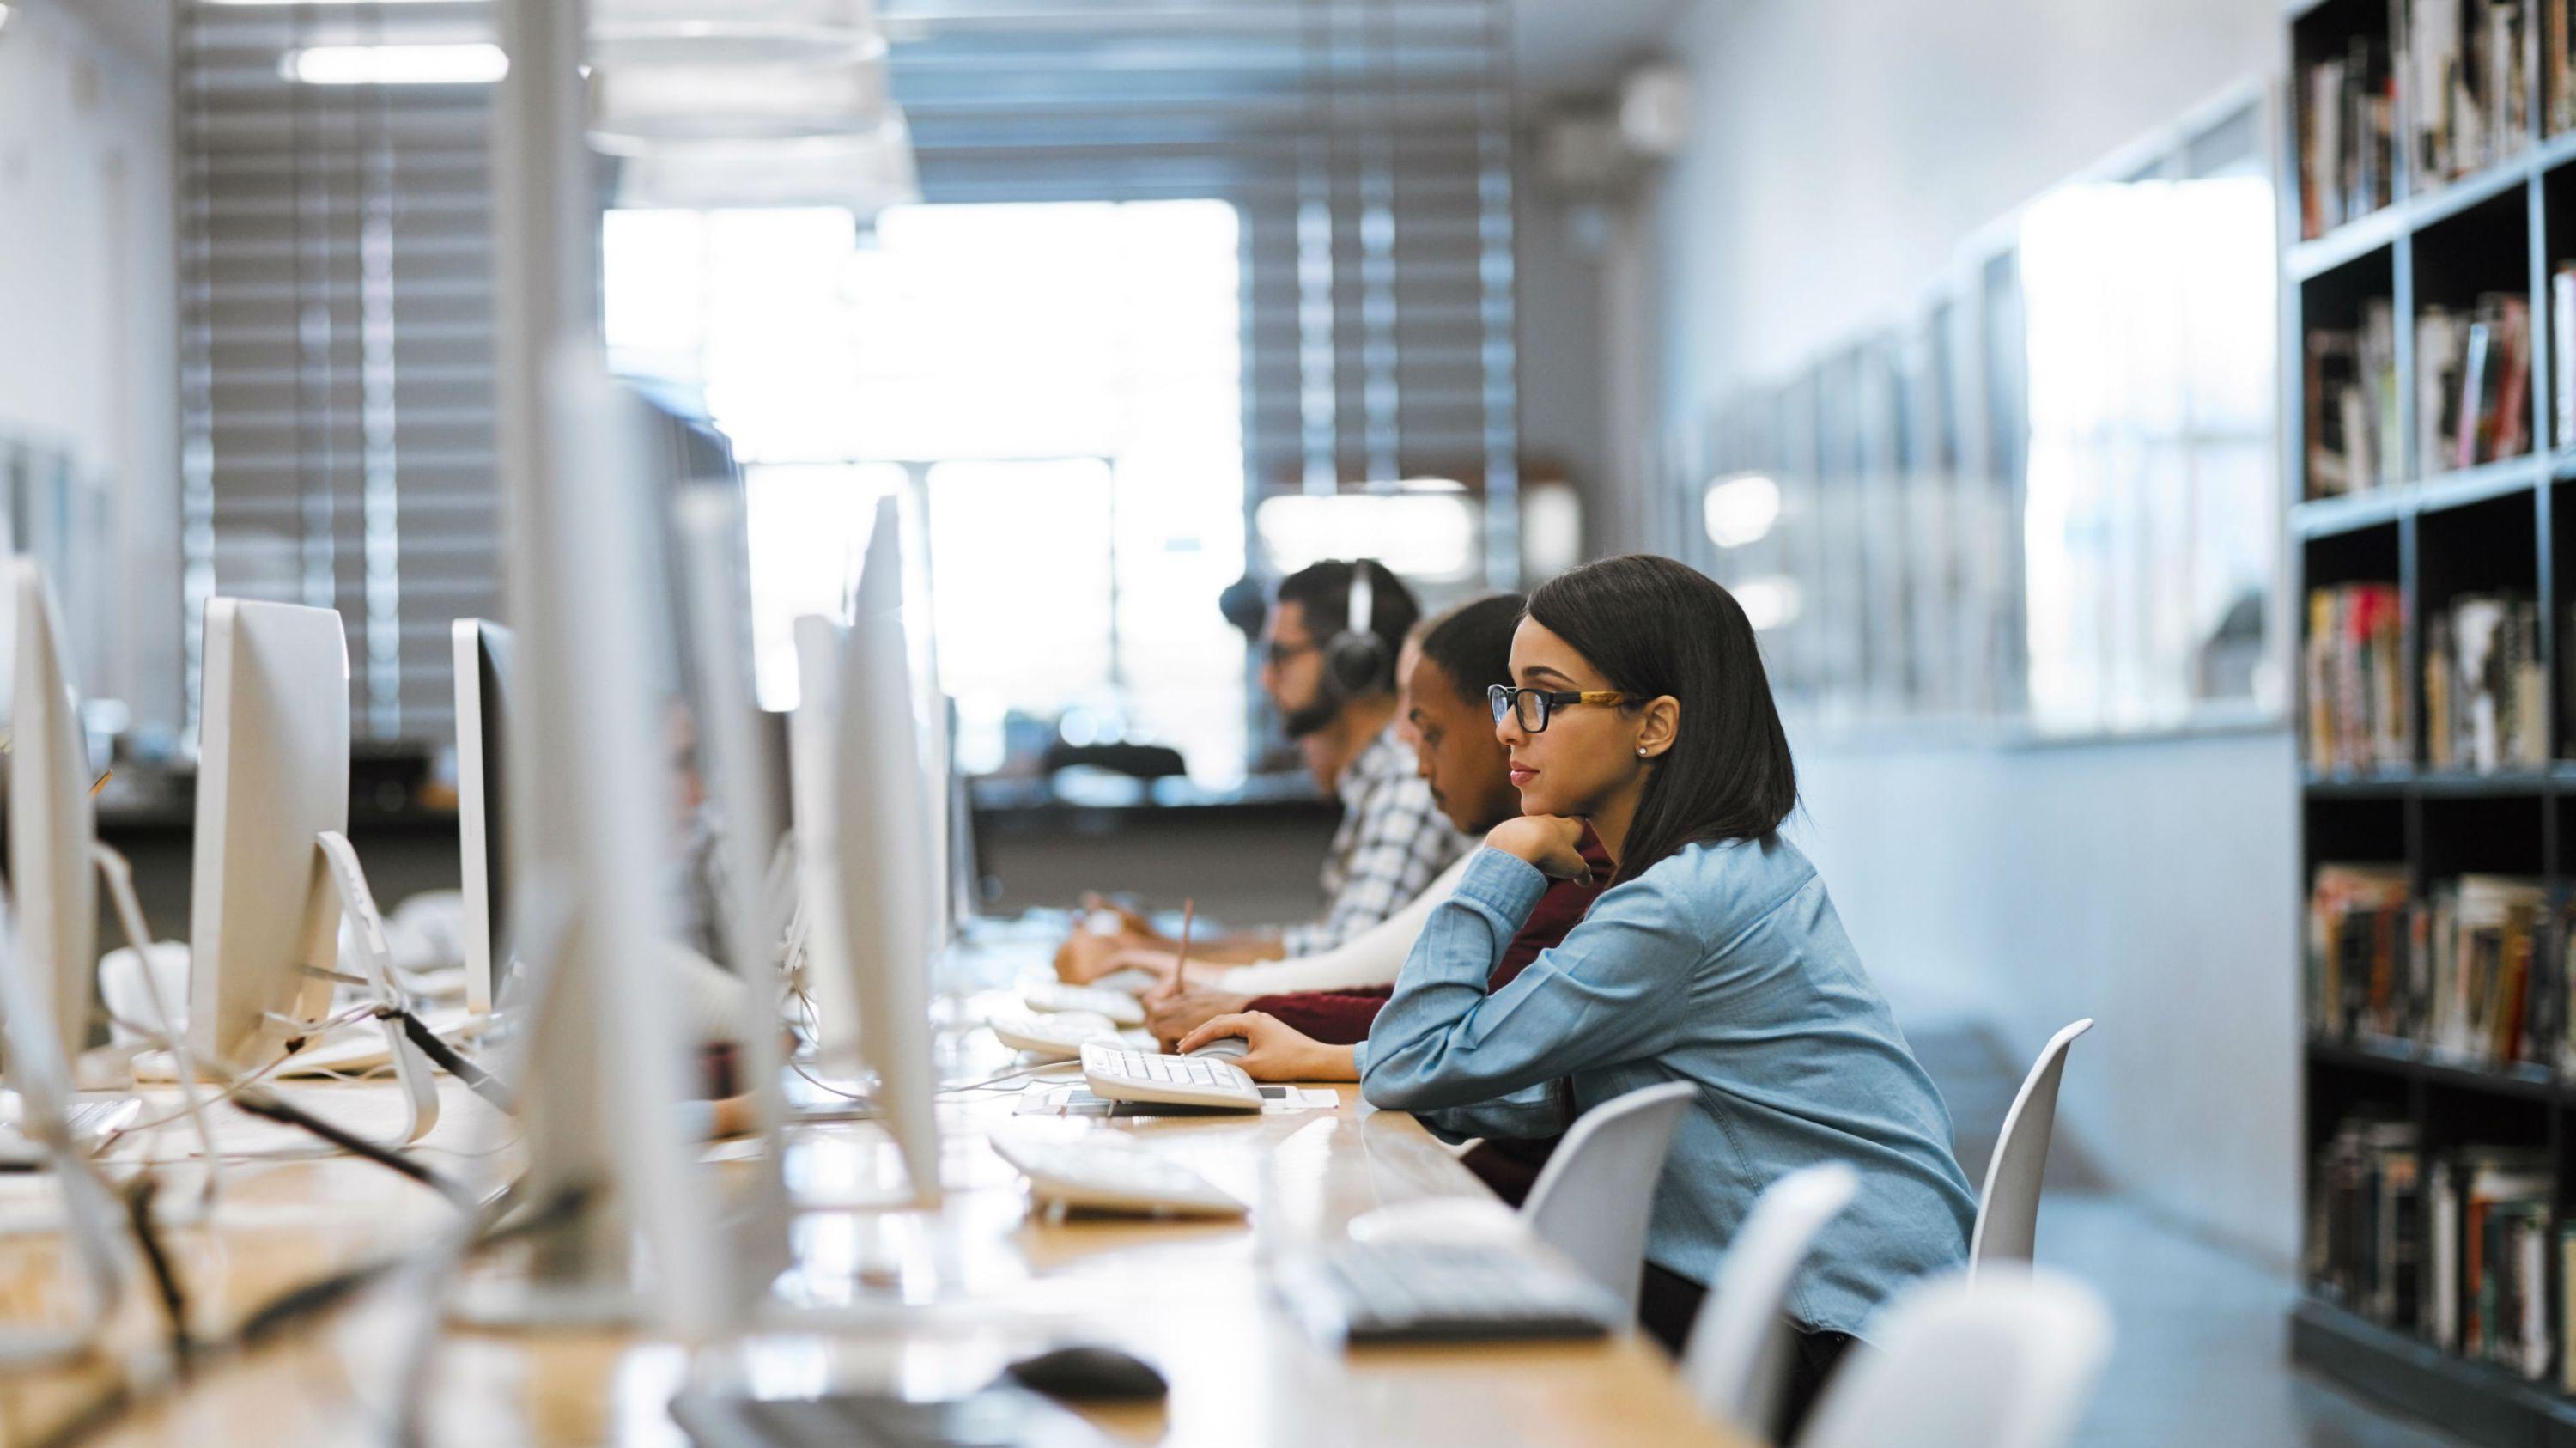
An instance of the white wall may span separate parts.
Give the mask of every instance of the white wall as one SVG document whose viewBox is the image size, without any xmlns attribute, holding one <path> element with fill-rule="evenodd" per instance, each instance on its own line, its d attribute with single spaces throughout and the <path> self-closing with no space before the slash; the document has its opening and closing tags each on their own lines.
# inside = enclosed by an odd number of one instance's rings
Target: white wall
<svg viewBox="0 0 2576 1448">
<path fill-rule="evenodd" d="M 1800 738 L 1807 817 L 1800 826 L 1864 954 L 1904 1013 L 1965 1008 L 1996 1019 L 2021 1053 L 2079 1014 L 2100 1019 L 2066 1076 L 2063 1124 L 2110 1176 L 2193 1222 L 2286 1262 L 2295 1250 L 2298 1161 L 2293 757 L 2286 730 L 2196 739 L 2039 748 Z M 2242 81 L 2275 73 L 2279 7 L 2226 0 L 1703 0 L 1678 22 L 1670 47 L 1693 71 L 1699 140 L 1663 177 L 1653 216 L 1661 316 L 1659 387 L 1663 435 L 1688 435 L 1729 383 L 1777 377 L 1827 345 L 1910 304 L 1971 234 L 2063 178 Z"/>
<path fill-rule="evenodd" d="M 125 697 L 143 718 L 177 722 L 180 686 L 176 380 L 175 184 L 167 58 L 153 52 L 157 7 L 58 0 L 13 0 L 10 20 L 0 31 L 0 433 L 68 451 L 80 466 L 117 480 L 118 569 L 103 641 L 107 677 L 80 681 L 86 694 Z"/>
</svg>

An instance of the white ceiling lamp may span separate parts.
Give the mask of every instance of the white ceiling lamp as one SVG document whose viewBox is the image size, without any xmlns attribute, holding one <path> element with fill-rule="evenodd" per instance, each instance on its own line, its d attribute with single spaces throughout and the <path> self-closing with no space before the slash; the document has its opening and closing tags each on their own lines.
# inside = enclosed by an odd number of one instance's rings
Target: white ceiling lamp
<svg viewBox="0 0 2576 1448">
<path fill-rule="evenodd" d="M 881 45 L 876 55 L 821 64 L 749 63 L 730 65 L 643 63 L 603 63 L 592 66 L 587 85 L 591 145 L 608 154 L 635 155 L 664 144 L 728 141 L 782 141 L 873 132 L 886 120 L 890 102 Z"/>
<path fill-rule="evenodd" d="M 1711 481 L 1703 495 L 1703 522 L 1709 540 L 1723 549 L 1747 546 L 1767 536 L 1781 515 L 1782 493 L 1775 479 L 1759 474 L 1738 474 Z"/>
<path fill-rule="evenodd" d="M 885 44 L 871 0 L 592 0 L 589 23 L 589 53 L 594 66 L 628 64 L 709 66 L 814 64 L 882 58 Z"/>
<path fill-rule="evenodd" d="M 887 207 L 921 199 L 908 128 L 899 109 L 889 106 L 881 124 L 863 133 L 779 141 L 706 140 L 659 143 L 624 158 L 619 169 L 617 205 L 630 208 L 720 209 L 819 206 L 849 209 L 863 226 Z"/>
<path fill-rule="evenodd" d="M 506 76 L 508 59 L 498 45 L 486 42 L 359 45 L 315 45 L 287 51 L 278 64 L 283 77 L 302 84 L 331 86 L 492 84 Z"/>
</svg>

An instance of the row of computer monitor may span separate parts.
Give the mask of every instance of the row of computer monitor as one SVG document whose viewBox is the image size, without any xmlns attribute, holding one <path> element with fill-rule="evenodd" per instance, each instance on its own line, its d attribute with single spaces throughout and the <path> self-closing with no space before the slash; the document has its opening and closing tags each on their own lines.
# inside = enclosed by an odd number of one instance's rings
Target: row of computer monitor
<svg viewBox="0 0 2576 1448">
<path fill-rule="evenodd" d="M 804 688 L 788 732 L 790 799 L 817 1019 L 827 1058 L 862 1061 L 879 1077 L 878 1102 L 922 1196 L 937 1192 L 928 998 L 930 959 L 954 930 L 967 845 L 947 762 L 947 708 L 919 686 L 924 676 L 904 623 L 898 512 L 887 500 L 845 620 L 800 619 L 796 637 Z M 334 610 L 221 598 L 205 607 L 199 768 L 192 870 L 187 1045 L 223 1073 L 254 1071 L 308 1037 L 327 1014 L 335 981 L 340 900 L 316 840 L 348 827 L 350 738 L 349 669 L 343 624 Z M 15 968 L 28 972 L 69 1060 L 88 1044 L 98 947 L 93 786 L 60 617 L 36 563 L 7 560 L 12 627 L 9 887 L 17 909 Z M 509 629 L 468 619 L 454 626 L 468 998 L 476 1010 L 503 1003 L 515 893 L 505 830 L 512 663 Z M 709 779 L 775 778 L 772 760 L 708 769 Z M 779 959 L 733 961 L 749 981 L 766 986 Z M 696 678 L 749 681 L 743 669 L 698 669 Z M 750 629 L 726 626 L 702 637 L 748 641 Z M 730 888 L 758 893 L 761 880 L 729 877 Z M 700 710 L 748 701 L 698 699 Z M 710 745 L 742 735 L 706 730 Z"/>
<path fill-rule="evenodd" d="M 937 1159 L 929 996 L 932 961 L 972 912 L 976 877 L 968 811 L 950 760 L 950 709 L 926 680 L 936 675 L 906 619 L 901 511 L 890 497 L 882 501 L 845 617 L 806 616 L 793 624 L 800 694 L 785 732 L 798 920 L 768 918 L 761 871 L 729 870 L 725 884 L 744 898 L 723 903 L 760 918 L 758 956 L 729 963 L 751 981 L 765 981 L 782 966 L 781 950 L 802 952 L 824 1061 L 873 1070 L 880 1117 L 894 1134 L 920 1197 L 935 1196 Z M 511 902 L 517 897 L 506 828 L 516 642 L 511 629 L 488 620 L 464 619 L 452 626 L 467 998 L 475 1011 L 513 1003 Z M 766 746 L 774 731 L 712 728 L 717 710 L 749 708 L 749 668 L 715 667 L 712 651 L 747 646 L 748 621 L 727 618 L 693 630 L 696 667 L 680 671 L 693 687 L 702 776 L 727 828 L 775 814 L 724 794 L 724 781 L 773 781 L 781 773 Z M 756 751 L 756 758 L 720 759 L 727 749 Z M 752 857 L 767 860 L 775 841 L 760 841 Z"/>
</svg>

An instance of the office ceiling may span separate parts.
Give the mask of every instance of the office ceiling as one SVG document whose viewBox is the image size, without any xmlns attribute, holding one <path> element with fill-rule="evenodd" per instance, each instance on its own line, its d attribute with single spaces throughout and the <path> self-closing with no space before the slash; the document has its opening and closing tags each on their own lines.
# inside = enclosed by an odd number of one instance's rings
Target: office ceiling
<svg viewBox="0 0 2576 1448">
<path fill-rule="evenodd" d="M 1516 90 L 1525 102 L 1597 93 L 1610 87 L 1629 66 L 1652 55 L 1678 15 L 1696 0 L 1510 0 Z M 1055 31 L 1072 44 L 1082 44 L 1085 30 L 1101 35 L 1157 18 L 1245 35 L 1258 14 L 1298 8 L 1294 0 L 986 0 L 879 0 L 886 16 L 1001 30 L 1015 26 Z M 140 63 L 166 68 L 170 54 L 170 13 L 175 0 L 63 0 L 65 7 L 81 15 L 101 38 Z M 1327 7 L 1351 16 L 1391 7 L 1418 9 L 1456 8 L 1459 0 L 1333 0 Z M 430 10 L 448 19 L 471 5 L 437 5 Z M 323 12 L 366 7 L 325 4 L 311 8 Z M 1103 63 L 1115 64 L 1115 49 L 1101 53 Z"/>
</svg>

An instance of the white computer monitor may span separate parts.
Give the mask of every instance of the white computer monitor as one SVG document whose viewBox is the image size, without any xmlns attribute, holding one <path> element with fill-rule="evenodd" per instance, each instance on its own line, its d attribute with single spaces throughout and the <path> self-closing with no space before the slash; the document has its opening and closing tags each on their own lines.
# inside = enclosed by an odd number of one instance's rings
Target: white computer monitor
<svg viewBox="0 0 2576 1448">
<path fill-rule="evenodd" d="M 659 504 L 635 401 L 608 378 L 594 344 L 567 342 L 545 360 L 541 414 L 527 419 L 543 438 L 544 474 L 515 479 L 511 618 L 516 637 L 508 811 L 516 905 L 511 933 L 523 980 L 508 1006 L 527 1021 L 514 1045 L 528 1170 L 520 1188 L 532 1203 L 585 1202 L 536 1252 L 533 1280 L 459 1303 L 467 1316 L 498 1321 L 585 1321 L 642 1315 L 687 1339 L 711 1338 L 745 1308 L 736 1287 L 755 1280 L 721 1236 L 714 1187 L 682 1104 L 691 1098 L 700 1040 L 672 975 L 671 917 L 665 891 L 677 819 L 664 724 L 671 610 L 642 605 L 669 597 L 671 583 L 654 540 Z"/>
<path fill-rule="evenodd" d="M 819 843 L 800 834 L 800 848 L 822 855 L 822 889 L 806 903 L 829 919 L 840 946 L 839 958 L 817 956 L 817 988 L 826 1049 L 854 1034 L 861 1062 L 876 1073 L 879 1118 L 896 1139 L 917 1204 L 936 1204 L 940 1194 L 930 991 L 945 870 L 937 868 L 936 836 L 902 603 L 899 528 L 894 502 L 881 501 L 865 561 L 852 625 L 840 637 L 830 706 L 837 737 L 831 741 L 827 786 L 816 809 L 828 811 L 831 827 Z M 816 634 L 800 625 L 799 644 Z"/>
<path fill-rule="evenodd" d="M 826 1059 L 856 1055 L 855 1006 L 848 993 L 847 951 L 841 937 L 842 911 L 823 908 L 838 888 L 838 871 L 835 749 L 840 730 L 837 708 L 846 625 L 827 617 L 807 614 L 792 621 L 792 637 L 797 659 L 798 698 L 789 718 L 790 829 L 795 839 L 799 937 L 807 981 L 817 1001 L 817 1043 Z"/>
<path fill-rule="evenodd" d="M 458 619 L 451 626 L 457 743 L 463 938 L 469 1011 L 490 1013 L 509 961 L 507 877 L 505 871 L 505 758 L 513 637 L 508 627 L 483 619 Z"/>
<path fill-rule="evenodd" d="M 347 827 L 350 749 L 349 670 L 343 624 L 335 610 L 216 597 L 205 605 L 199 765 L 192 869 L 189 1040 L 197 1056 L 242 1070 L 257 1069 L 303 1036 L 293 1022 L 322 1020 L 330 1005 L 337 950 L 338 898 L 316 839 Z"/>
<path fill-rule="evenodd" d="M 92 782 L 75 694 L 67 673 L 68 650 L 61 621 L 40 564 L 14 557 L 6 562 L 14 634 L 7 870 L 18 907 L 16 950 L 7 965 L 22 972 L 68 1062 L 77 1059 L 88 1044 L 97 961 Z"/>
</svg>

